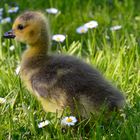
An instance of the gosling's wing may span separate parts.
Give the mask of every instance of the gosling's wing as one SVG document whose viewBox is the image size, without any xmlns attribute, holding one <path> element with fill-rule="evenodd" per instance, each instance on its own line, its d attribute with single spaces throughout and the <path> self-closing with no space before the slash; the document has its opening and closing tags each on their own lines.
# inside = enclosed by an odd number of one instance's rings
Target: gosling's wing
<svg viewBox="0 0 140 140">
<path fill-rule="evenodd" d="M 35 93 L 36 95 L 37 93 L 37 96 L 45 97 L 45 99 L 48 95 L 47 87 L 44 85 L 39 83 L 35 83 L 35 81 L 32 85 L 33 90 Z"/>
<path fill-rule="evenodd" d="M 50 88 L 54 85 L 56 81 L 54 77 L 55 76 L 48 75 L 50 76 L 46 75 L 43 75 L 42 73 L 42 75 L 39 73 L 35 74 L 35 75 L 31 77 L 31 84 L 33 92 L 35 92 L 35 95 L 36 93 L 38 97 L 38 95 L 45 98 L 49 96 L 49 92 L 48 92 Z"/>
</svg>

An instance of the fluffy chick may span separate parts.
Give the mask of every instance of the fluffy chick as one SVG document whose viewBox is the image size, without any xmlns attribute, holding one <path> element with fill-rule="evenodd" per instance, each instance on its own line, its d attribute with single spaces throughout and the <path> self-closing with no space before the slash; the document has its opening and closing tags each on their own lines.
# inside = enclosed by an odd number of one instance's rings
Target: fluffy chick
<svg viewBox="0 0 140 140">
<path fill-rule="evenodd" d="M 76 108 L 78 107 L 78 111 L 82 116 L 86 117 L 91 113 L 100 112 L 100 108 L 105 105 L 108 109 L 110 111 L 117 109 L 122 107 L 124 103 L 124 98 L 120 91 L 114 87 L 107 81 L 106 81 L 98 71 L 89 65 L 76 58 L 71 56 L 55 55 L 48 55 L 48 48 L 50 43 L 48 23 L 45 16 L 39 12 L 30 11 L 22 14 L 16 19 L 13 25 L 12 31 L 5 33 L 5 38 L 14 38 L 19 41 L 27 44 L 28 46 L 27 50 L 23 54 L 21 64 L 21 69 L 20 74 L 21 78 L 24 82 L 29 90 L 34 94 L 41 103 L 45 111 L 50 112 L 54 112 L 58 111 L 60 115 L 68 105 L 72 113 L 76 112 Z"/>
</svg>

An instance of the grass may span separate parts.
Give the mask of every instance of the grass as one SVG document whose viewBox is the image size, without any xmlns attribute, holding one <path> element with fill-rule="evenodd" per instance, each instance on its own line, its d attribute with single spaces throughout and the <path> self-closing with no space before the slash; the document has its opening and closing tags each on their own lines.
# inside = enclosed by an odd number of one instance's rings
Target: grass
<svg viewBox="0 0 140 140">
<path fill-rule="evenodd" d="M 21 55 L 26 45 L 13 41 L 15 40 L 4 40 L 1 35 L 7 30 L 11 29 L 12 23 L 9 23 L 2 25 L 0 23 L 0 97 L 6 98 L 7 102 L 4 104 L 0 105 L 0 140 L 5 140 L 10 139 L 14 140 L 35 139 L 39 140 L 50 139 L 77 139 L 114 140 L 118 139 L 123 140 L 140 140 L 140 70 L 140 18 L 139 9 L 140 4 L 139 0 L 121 0 L 123 1 L 115 0 L 103 0 L 99 1 L 97 0 L 91 1 L 81 0 L 71 0 L 67 1 L 57 0 L 49 0 L 44 2 L 43 0 L 38 1 L 34 0 L 30 1 L 22 1 L 15 0 L 15 3 L 11 3 L 7 0 L 0 2 L 0 7 L 4 7 L 4 17 L 8 16 L 12 17 L 12 22 L 18 14 L 10 14 L 6 12 L 8 5 L 10 4 L 14 5 L 16 3 L 20 7 L 19 14 L 26 10 L 32 9 L 45 11 L 46 8 L 55 7 L 59 9 L 62 13 L 55 15 L 45 14 L 48 16 L 50 23 L 51 33 L 55 34 L 59 33 L 67 35 L 66 41 L 62 44 L 52 43 L 51 50 L 61 53 L 65 53 L 70 55 L 74 55 L 83 59 L 100 70 L 103 75 L 115 85 L 122 90 L 126 98 L 126 105 L 122 114 L 112 114 L 112 118 L 107 122 L 104 121 L 103 115 L 99 118 L 92 118 L 88 120 L 84 120 L 78 124 L 71 128 L 67 128 L 64 132 L 59 121 L 54 114 L 49 113 L 45 113 L 40 105 L 33 96 L 31 96 L 22 83 L 19 77 L 15 74 L 15 70 L 18 64 L 20 63 Z M 91 20 L 97 20 L 99 24 L 98 28 L 90 30 L 85 34 L 81 35 L 77 34 L 75 31 L 77 27 Z M 51 120 L 51 124 L 41 129 L 36 126 L 41 121 L 47 119 Z M 110 31 L 109 28 L 115 25 L 121 25 L 122 29 L 115 31 Z M 11 45 L 15 45 L 15 50 L 11 51 L 9 49 Z M 87 126 L 90 131 L 85 131 Z"/>
</svg>

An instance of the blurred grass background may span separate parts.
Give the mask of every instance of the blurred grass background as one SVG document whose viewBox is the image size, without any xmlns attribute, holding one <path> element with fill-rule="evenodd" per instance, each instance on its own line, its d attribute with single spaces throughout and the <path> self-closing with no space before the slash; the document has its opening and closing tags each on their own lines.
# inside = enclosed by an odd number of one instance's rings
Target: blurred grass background
<svg viewBox="0 0 140 140">
<path fill-rule="evenodd" d="M 28 139 L 35 139 L 39 140 L 50 139 L 80 139 L 113 140 L 117 139 L 124 140 L 139 140 L 140 138 L 140 81 L 140 4 L 139 0 L 81 0 L 48 0 L 44 1 L 28 0 L 13 1 L 7 0 L 0 0 L 0 8 L 4 8 L 3 17 L 11 17 L 12 23 L 0 24 L 0 97 L 6 98 L 6 103 L 0 105 L 0 139 L 4 140 L 11 139 L 15 140 Z M 17 15 L 28 10 L 39 10 L 45 13 L 49 20 L 50 26 L 51 34 L 63 34 L 67 36 L 65 42 L 59 44 L 53 41 L 50 50 L 61 53 L 66 53 L 70 55 L 74 55 L 83 59 L 88 63 L 98 68 L 104 76 L 108 79 L 115 85 L 122 90 L 126 98 L 126 105 L 120 119 L 120 114 L 112 116 L 112 120 L 104 124 L 104 118 L 93 118 L 90 120 L 85 120 L 75 126 L 77 131 L 73 128 L 70 128 L 64 133 L 61 128 L 60 122 L 52 113 L 45 113 L 40 105 L 36 100 L 24 87 L 18 75 L 15 74 L 15 68 L 19 65 L 22 53 L 25 48 L 25 44 L 20 44 L 13 40 L 4 40 L 2 36 L 4 32 L 12 28 L 12 24 Z M 76 28 L 91 20 L 96 20 L 99 24 L 97 28 L 89 30 L 86 34 L 76 34 Z M 36 126 L 39 122 L 46 119 L 50 120 L 52 123 L 46 127 L 40 129 Z M 47 14 L 45 9 L 52 7 L 54 7 L 58 9 L 61 12 L 55 15 Z M 7 12 L 9 6 L 19 6 L 19 12 L 11 14 Z M 111 31 L 110 27 L 120 24 L 122 28 L 119 30 Z M 85 127 L 87 127 L 87 122 L 91 129 L 86 133 Z M 12 51 L 9 49 L 12 44 L 16 48 Z"/>
</svg>

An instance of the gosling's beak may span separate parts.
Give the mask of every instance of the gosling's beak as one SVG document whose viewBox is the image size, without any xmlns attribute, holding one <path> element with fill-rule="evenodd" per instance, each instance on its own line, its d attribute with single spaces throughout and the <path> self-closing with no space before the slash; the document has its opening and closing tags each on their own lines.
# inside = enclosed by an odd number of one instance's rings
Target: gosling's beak
<svg viewBox="0 0 140 140">
<path fill-rule="evenodd" d="M 13 30 L 9 30 L 11 31 L 6 32 L 3 37 L 6 38 L 15 38 L 15 34 L 14 34 Z"/>
</svg>

